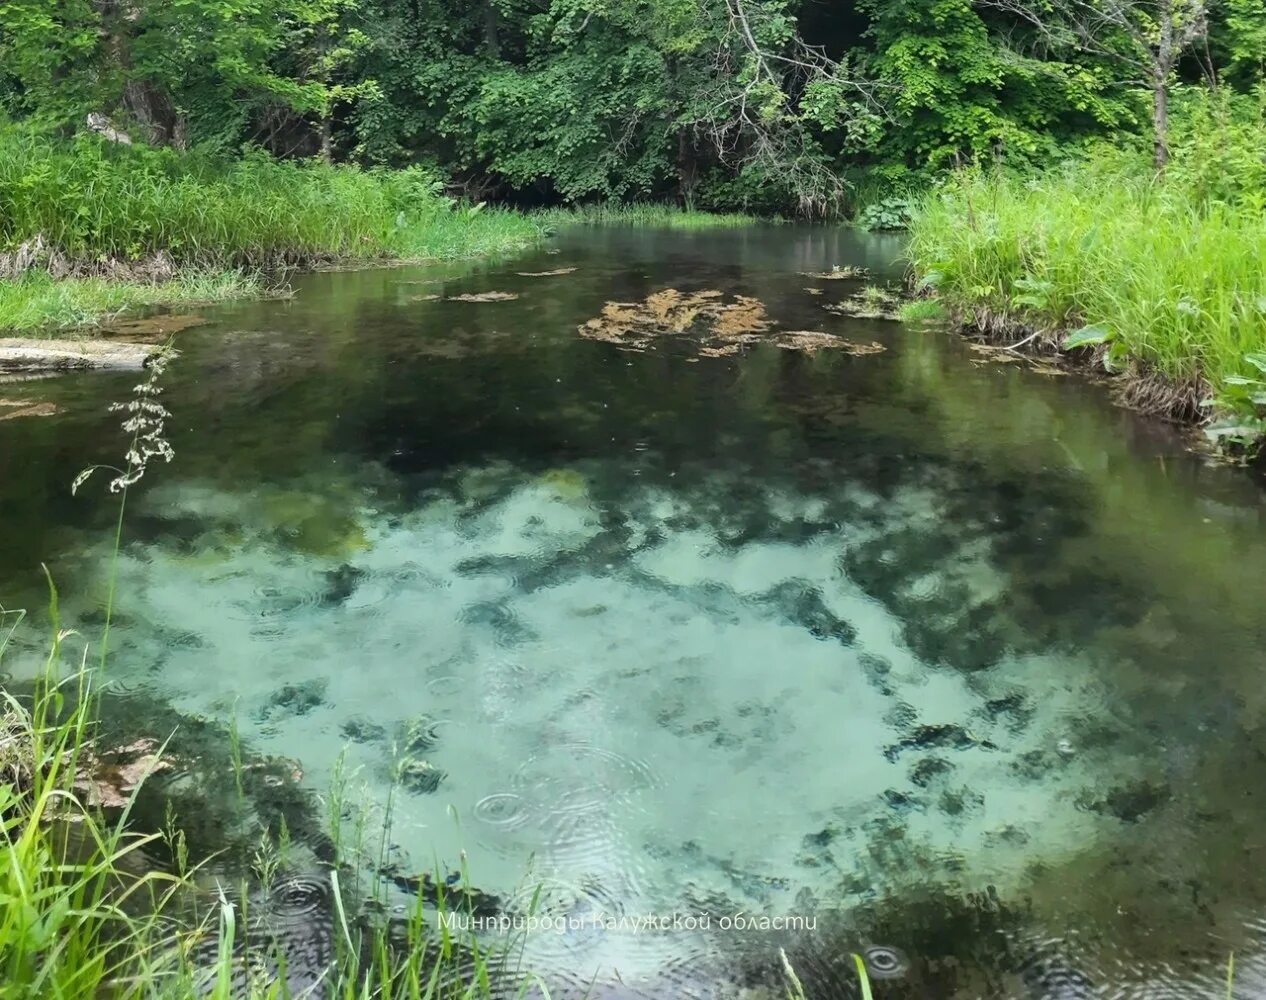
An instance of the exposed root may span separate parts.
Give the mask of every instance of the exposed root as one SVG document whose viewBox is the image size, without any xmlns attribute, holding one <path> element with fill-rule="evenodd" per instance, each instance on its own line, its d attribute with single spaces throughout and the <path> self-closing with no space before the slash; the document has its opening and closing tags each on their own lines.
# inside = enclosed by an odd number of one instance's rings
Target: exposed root
<svg viewBox="0 0 1266 1000">
<path fill-rule="evenodd" d="M 1137 361 L 1118 376 L 1113 385 L 1113 397 L 1121 405 L 1142 413 L 1162 416 L 1183 423 L 1202 425 L 1210 419 L 1209 408 L 1199 405 L 1212 394 L 1212 389 L 1202 377 L 1177 382 L 1155 370 L 1150 370 Z"/>
<path fill-rule="evenodd" d="M 27 274 L 44 273 L 56 280 L 76 278 L 97 278 L 144 283 L 156 283 L 170 280 L 191 270 L 239 267 L 271 272 L 295 268 L 316 269 L 339 261 L 337 255 L 302 252 L 238 253 L 226 259 L 219 254 L 178 262 L 163 250 L 134 260 L 104 256 L 73 257 L 50 245 L 39 234 L 10 251 L 0 251 L 0 280 L 14 280 Z"/>
<path fill-rule="evenodd" d="M 1112 398 L 1120 405 L 1140 413 L 1190 425 L 1199 425 L 1209 422 L 1211 414 L 1201 403 L 1211 395 L 1211 387 L 1201 375 L 1178 381 L 1136 359 L 1119 372 L 1109 372 L 1104 365 L 1107 348 L 1102 346 L 1065 352 L 1062 348 L 1063 331 L 1054 328 L 1038 327 L 986 308 L 976 308 L 962 326 L 965 334 L 983 343 L 988 349 L 1012 352 L 1029 360 L 1034 370 L 1041 374 L 1064 374 L 1049 363 L 1054 358 L 1074 364 L 1085 374 L 1110 379 Z"/>
</svg>

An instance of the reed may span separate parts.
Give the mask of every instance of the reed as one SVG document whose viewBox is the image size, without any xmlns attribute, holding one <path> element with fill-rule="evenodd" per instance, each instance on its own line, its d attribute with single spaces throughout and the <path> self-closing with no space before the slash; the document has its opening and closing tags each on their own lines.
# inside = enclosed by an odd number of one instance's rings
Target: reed
<svg viewBox="0 0 1266 1000">
<path fill-rule="evenodd" d="M 548 209 L 533 213 L 532 218 L 553 231 L 569 225 L 603 225 L 674 229 L 679 230 L 703 230 L 725 228 L 739 228 L 763 221 L 755 216 L 738 213 L 711 213 L 682 209 L 672 205 L 652 203 L 597 203 L 573 207 Z"/>
<path fill-rule="evenodd" d="M 257 296 L 264 292 L 266 284 L 258 274 L 236 270 L 221 271 L 187 271 L 165 281 L 115 280 L 103 278 L 70 278 L 55 280 L 45 272 L 29 273 L 14 281 L 0 281 L 0 330 L 69 329 L 107 321 L 123 313 L 143 308 L 180 304 L 189 306 Z"/>
<path fill-rule="evenodd" d="M 381 258 L 416 260 L 464 257 L 526 245 L 540 237 L 540 227 L 520 215 L 464 208 L 443 195 L 440 179 L 419 167 L 394 171 L 277 160 L 255 150 L 231 161 L 206 153 L 117 145 L 91 135 L 61 142 L 14 126 L 0 126 L 0 252 L 12 254 L 36 240 L 68 270 L 83 273 L 114 264 L 137 264 L 156 260 L 182 268 L 259 268 Z"/>
<path fill-rule="evenodd" d="M 1053 349 L 1081 350 L 1122 378 L 1122 396 L 1135 407 L 1188 420 L 1213 420 L 1215 437 L 1248 438 L 1265 430 L 1260 367 L 1252 359 L 1266 347 L 1266 272 L 1258 262 L 1266 258 L 1266 93 L 1255 106 L 1230 109 L 1212 102 L 1192 110 L 1176 133 L 1171 166 L 1164 176 L 1154 175 L 1142 150 L 1100 148 L 1031 178 L 996 172 L 964 172 L 923 201 L 913 225 L 909 255 L 918 281 L 966 319 L 1006 340 L 1029 336 Z"/>
</svg>

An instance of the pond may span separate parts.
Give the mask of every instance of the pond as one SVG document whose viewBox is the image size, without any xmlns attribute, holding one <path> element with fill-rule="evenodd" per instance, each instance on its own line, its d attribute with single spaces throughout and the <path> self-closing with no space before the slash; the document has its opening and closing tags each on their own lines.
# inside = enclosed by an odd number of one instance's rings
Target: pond
<svg viewBox="0 0 1266 1000">
<path fill-rule="evenodd" d="M 319 273 L 295 279 L 295 298 L 217 308 L 177 337 L 181 355 L 162 378 L 175 461 L 154 466 L 127 497 L 107 683 L 121 692 L 144 690 L 187 714 L 235 722 L 248 747 L 295 760 L 311 790 L 325 794 L 338 771 L 364 801 L 391 805 L 390 871 L 459 871 L 498 901 L 498 913 L 553 920 L 524 935 L 525 963 L 564 996 L 782 996 L 781 948 L 813 998 L 856 996 L 850 952 L 867 952 L 877 997 L 1219 997 L 1229 953 L 1235 952 L 1238 996 L 1266 987 L 1260 944 L 1266 921 L 1266 510 L 1252 477 L 1186 453 L 1175 433 L 1110 405 L 1103 386 L 971 347 L 945 330 L 831 312 L 866 285 L 831 268 L 867 267 L 874 283 L 900 282 L 900 240 L 789 225 L 703 233 L 618 229 L 568 230 L 536 253 L 472 266 Z M 127 444 L 109 402 L 128 398 L 135 376 L 94 375 L 4 386 L 0 396 L 55 405 L 56 415 L 0 421 L 0 603 L 43 619 L 43 560 L 60 587 L 62 623 L 90 642 L 100 636 L 118 506 L 101 473 L 72 497 L 69 484 L 87 464 L 118 461 Z M 8 670 L 33 671 L 46 636 L 28 621 L 7 653 Z M 796 343 L 787 330 L 834 334 L 845 341 Z"/>
</svg>

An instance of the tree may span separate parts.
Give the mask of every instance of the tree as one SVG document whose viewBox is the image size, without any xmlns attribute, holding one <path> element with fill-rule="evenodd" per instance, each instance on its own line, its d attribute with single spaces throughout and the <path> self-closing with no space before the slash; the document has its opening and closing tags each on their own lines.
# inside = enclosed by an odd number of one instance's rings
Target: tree
<svg viewBox="0 0 1266 1000">
<path fill-rule="evenodd" d="M 1052 47 L 1060 51 L 1076 47 L 1123 63 L 1140 73 L 1138 82 L 1148 87 L 1152 95 L 1153 155 L 1155 169 L 1164 170 L 1169 158 L 1169 90 L 1180 60 L 1208 37 L 1210 7 L 1215 0 L 978 0 L 981 6 L 1005 11 L 1030 23 Z"/>
</svg>

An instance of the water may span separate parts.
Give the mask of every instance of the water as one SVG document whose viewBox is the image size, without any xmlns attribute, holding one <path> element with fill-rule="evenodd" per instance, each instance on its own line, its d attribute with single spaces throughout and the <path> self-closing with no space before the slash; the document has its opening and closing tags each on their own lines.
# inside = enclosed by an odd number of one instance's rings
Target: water
<svg viewBox="0 0 1266 1000">
<path fill-rule="evenodd" d="M 880 283 L 900 278 L 897 240 L 783 226 L 697 235 L 611 229 L 566 233 L 540 253 L 474 267 L 324 273 L 298 279 L 295 299 L 216 309 L 179 339 L 183 355 L 164 378 L 176 461 L 152 470 L 130 496 L 119 563 L 112 685 L 160 695 L 183 713 L 236 720 L 250 748 L 296 761 L 307 787 L 325 792 L 344 747 L 358 796 L 382 804 L 397 779 L 390 863 L 397 875 L 460 868 L 508 914 L 549 916 L 564 928 L 527 936 L 527 961 L 555 985 L 602 996 L 782 996 L 777 949 L 783 946 L 814 997 L 854 996 L 847 954 L 866 948 L 878 997 L 1216 997 L 1228 952 L 1235 951 L 1239 996 L 1257 995 L 1266 882 L 1262 742 L 1266 624 L 1266 527 L 1259 487 L 1246 473 L 1193 458 L 1170 431 L 1111 407 L 1102 388 L 997 362 L 942 332 L 826 313 L 860 284 L 805 276 L 844 264 L 870 267 Z M 54 402 L 58 416 L 0 422 L 0 589 L 5 607 L 42 608 L 41 559 L 58 579 L 64 621 L 90 640 L 100 633 L 116 506 L 96 479 L 74 499 L 67 486 L 85 464 L 117 461 L 126 444 L 107 402 L 127 397 L 133 377 L 98 375 L 2 387 L 4 397 Z M 825 331 L 886 349 L 858 356 L 751 344 L 735 356 L 709 357 L 690 336 L 660 338 L 643 351 L 577 334 L 609 302 L 637 303 L 666 288 L 756 297 L 781 330 Z M 44 636 L 31 627 L 15 636 L 8 668 L 32 670 Z M 519 295 L 503 302 L 446 301 L 491 290 Z"/>
</svg>

